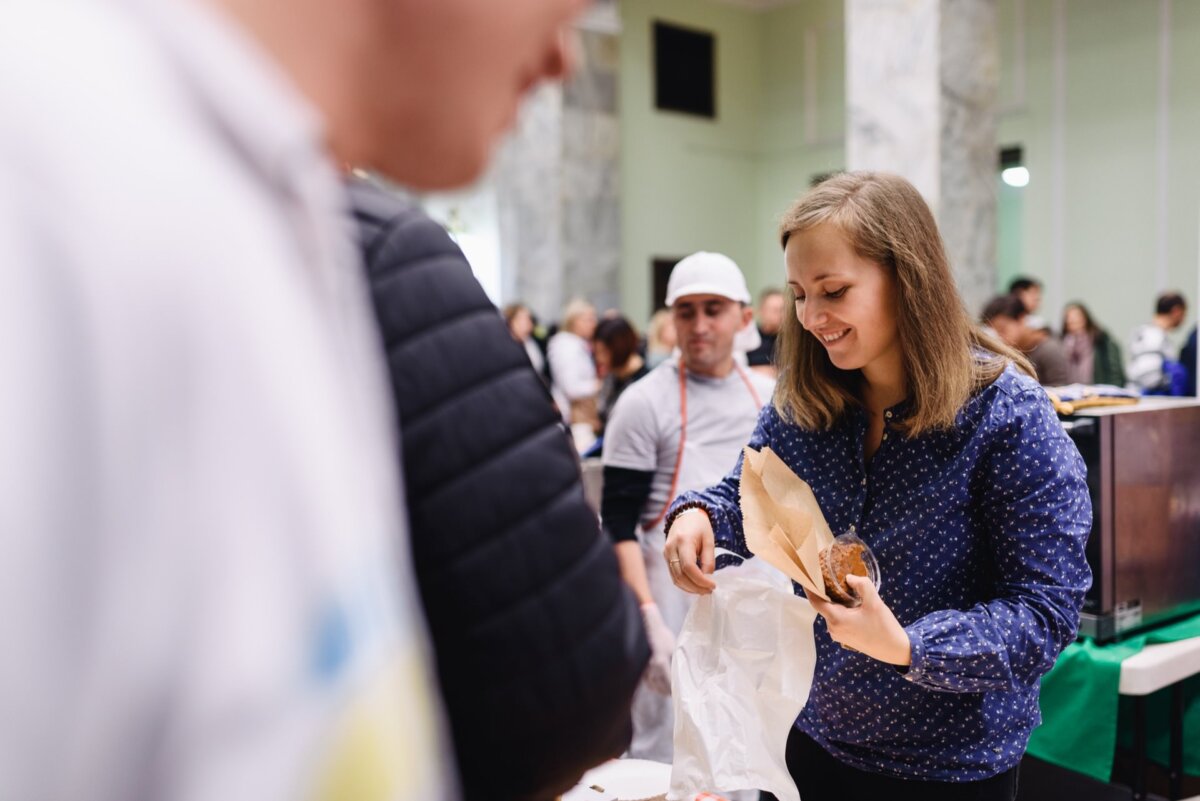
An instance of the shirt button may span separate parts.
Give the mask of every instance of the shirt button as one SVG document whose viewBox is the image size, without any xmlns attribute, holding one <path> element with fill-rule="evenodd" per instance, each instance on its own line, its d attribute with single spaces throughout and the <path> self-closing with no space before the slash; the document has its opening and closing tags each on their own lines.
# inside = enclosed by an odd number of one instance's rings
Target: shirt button
<svg viewBox="0 0 1200 801">
<path fill-rule="evenodd" d="M 893 416 L 893 414 L 890 410 L 885 412 L 885 417 L 890 420 Z"/>
<path fill-rule="evenodd" d="M 884 432 L 882 435 L 882 440 L 887 440 L 888 438 L 888 433 Z"/>
</svg>

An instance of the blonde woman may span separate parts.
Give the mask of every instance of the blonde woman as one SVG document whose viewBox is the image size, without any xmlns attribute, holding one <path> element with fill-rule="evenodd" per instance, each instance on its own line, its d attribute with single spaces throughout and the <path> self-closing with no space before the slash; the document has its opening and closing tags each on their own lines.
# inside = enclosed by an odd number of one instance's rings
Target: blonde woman
<svg viewBox="0 0 1200 801">
<path fill-rule="evenodd" d="M 586 424 L 594 430 L 598 430 L 597 396 L 600 386 L 591 346 L 597 324 L 597 315 L 594 307 L 586 301 L 577 299 L 570 302 L 565 306 L 561 330 L 549 339 L 548 356 L 554 398 L 567 422 L 572 425 Z"/>
<path fill-rule="evenodd" d="M 770 447 L 812 487 L 834 533 L 855 532 L 875 553 L 884 581 L 849 580 L 862 603 L 853 609 L 809 599 L 820 616 L 814 631 L 818 655 L 811 694 L 788 739 L 787 763 L 804 801 L 871 799 L 1013 799 L 1017 768 L 1032 728 L 1039 724 L 1038 681 L 1074 636 L 1090 573 L 1083 551 L 1092 520 L 1084 466 L 1023 356 L 974 328 L 959 297 L 933 216 L 913 186 L 898 176 L 849 172 L 818 185 L 786 212 L 780 230 L 792 306 L 781 331 L 778 388 L 749 442 L 752 448 Z M 740 462 L 718 486 L 679 497 L 672 507 L 664 553 L 676 585 L 695 594 L 711 592 L 714 543 L 748 556 L 737 497 Z"/>
<path fill-rule="evenodd" d="M 677 339 L 671 309 L 661 309 L 652 316 L 647 329 L 646 361 L 649 368 L 653 369 L 672 356 L 676 349 Z"/>
</svg>

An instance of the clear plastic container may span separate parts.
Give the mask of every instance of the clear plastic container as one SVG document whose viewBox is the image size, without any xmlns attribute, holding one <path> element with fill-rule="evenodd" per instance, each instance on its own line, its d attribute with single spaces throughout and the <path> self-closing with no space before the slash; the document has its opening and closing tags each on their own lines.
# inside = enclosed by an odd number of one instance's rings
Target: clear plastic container
<svg viewBox="0 0 1200 801">
<path fill-rule="evenodd" d="M 856 534 L 848 533 L 837 536 L 830 547 L 821 552 L 820 557 L 822 574 L 825 584 L 827 593 L 833 601 L 848 607 L 856 607 L 861 605 L 861 600 L 844 580 L 847 575 L 854 574 L 867 577 L 877 589 L 881 586 L 881 577 L 877 561 L 872 551 Z"/>
</svg>

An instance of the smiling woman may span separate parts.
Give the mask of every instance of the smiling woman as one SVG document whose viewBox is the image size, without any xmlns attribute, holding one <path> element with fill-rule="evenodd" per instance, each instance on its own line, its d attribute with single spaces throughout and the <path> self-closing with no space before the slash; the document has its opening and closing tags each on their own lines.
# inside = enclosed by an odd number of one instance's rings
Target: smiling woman
<svg viewBox="0 0 1200 801">
<path fill-rule="evenodd" d="M 1032 375 L 1025 357 L 974 327 L 959 296 L 933 216 L 914 186 L 896 175 L 851 172 L 831 178 L 808 193 L 783 216 L 780 233 L 796 315 L 785 318 L 780 337 L 780 364 L 790 368 L 780 379 L 780 404 L 804 427 L 827 428 L 849 408 L 863 404 L 863 391 L 877 395 L 883 408 L 910 396 L 913 409 L 903 429 L 912 434 L 949 426 L 971 392 L 992 382 L 1010 362 Z"/>
<path fill-rule="evenodd" d="M 763 410 L 748 446 L 771 449 L 812 489 L 834 533 L 854 533 L 872 550 L 886 581 L 880 586 L 854 575 L 846 580 L 863 603 L 853 610 L 815 599 L 817 659 L 811 692 L 787 743 L 787 764 L 804 801 L 851 798 L 1012 800 L 1018 764 L 1038 715 L 1038 681 L 1074 636 L 1090 574 L 1084 554 L 1092 517 L 1082 461 L 1022 357 L 972 326 L 958 293 L 933 216 L 918 192 L 902 178 L 872 172 L 835 175 L 806 194 L 784 215 L 780 237 L 795 314 L 784 319 L 778 363 L 781 372 L 773 404 Z M 691 592 L 711 592 L 711 560 L 699 560 L 716 545 L 749 557 L 742 526 L 739 461 L 719 485 L 682 495 L 673 503 L 664 554 L 678 586 Z M 693 507 L 706 513 L 678 514 Z"/>
<path fill-rule="evenodd" d="M 796 318 L 800 326 L 813 335 L 825 350 L 829 362 L 839 371 L 860 370 L 867 384 L 886 396 L 884 406 L 903 400 L 906 388 L 899 379 L 903 376 L 903 353 L 898 335 L 896 307 L 896 281 L 893 273 L 857 253 L 840 228 L 832 222 L 824 222 L 790 238 L 785 250 L 789 286 L 794 293 Z"/>
</svg>

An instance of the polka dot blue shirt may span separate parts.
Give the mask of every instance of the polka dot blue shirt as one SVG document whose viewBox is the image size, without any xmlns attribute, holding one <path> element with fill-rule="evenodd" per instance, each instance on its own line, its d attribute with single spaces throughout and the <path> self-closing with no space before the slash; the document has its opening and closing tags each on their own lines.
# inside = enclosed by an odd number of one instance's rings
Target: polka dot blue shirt
<svg viewBox="0 0 1200 801">
<path fill-rule="evenodd" d="M 749 444 L 756 449 L 769 445 L 813 490 L 834 533 L 856 532 L 876 554 L 882 576 L 880 593 L 910 637 L 912 664 L 906 671 L 834 644 L 819 616 L 816 624 L 817 662 L 811 694 L 795 725 L 842 762 L 858 769 L 891 776 L 942 781 L 976 781 L 999 773 L 1019 763 L 1032 730 L 1039 722 L 1038 681 L 1076 634 L 1083 597 L 1092 579 L 1084 549 L 1091 526 L 1091 508 L 1081 456 L 1061 426 L 1042 388 L 1010 366 L 997 380 L 967 401 L 952 429 L 909 438 L 895 428 L 905 413 L 905 403 L 886 411 L 884 439 L 871 461 L 864 464 L 863 443 L 867 422 L 862 410 L 851 411 L 832 431 L 805 431 L 784 420 L 773 406 L 764 407 Z M 738 501 L 741 460 L 718 486 L 683 495 L 675 502 L 700 501 L 709 507 L 718 545 L 747 556 Z"/>
</svg>

